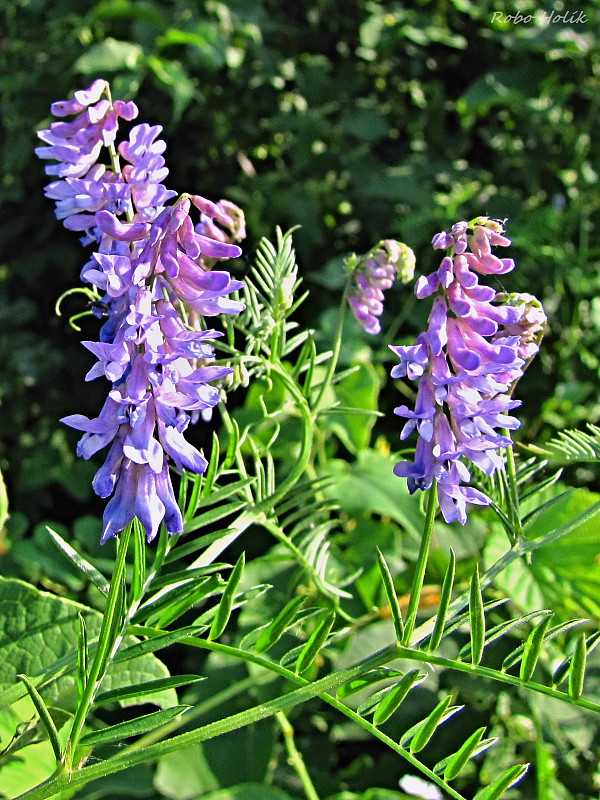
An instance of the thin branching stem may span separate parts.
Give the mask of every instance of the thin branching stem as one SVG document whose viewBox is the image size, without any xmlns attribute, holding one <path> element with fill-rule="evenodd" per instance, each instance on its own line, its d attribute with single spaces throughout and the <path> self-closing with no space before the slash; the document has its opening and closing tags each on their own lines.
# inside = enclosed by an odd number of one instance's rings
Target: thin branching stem
<svg viewBox="0 0 600 800">
<path fill-rule="evenodd" d="M 347 281 L 343 292 L 339 308 L 331 356 L 328 362 L 326 372 L 318 394 L 313 406 L 315 413 L 317 413 L 323 401 L 326 392 L 330 385 L 333 378 L 338 361 L 341 347 L 344 321 L 346 313 L 350 288 L 352 281 L 352 276 L 350 276 Z"/>
<path fill-rule="evenodd" d="M 287 717 L 281 710 L 274 715 L 282 732 L 283 736 L 289 764 L 293 767 L 299 779 L 307 799 L 308 800 L 319 800 L 319 796 L 315 788 L 307 769 L 302 755 L 296 746 L 294 736 L 294 730 Z"/>
<path fill-rule="evenodd" d="M 416 564 L 414 577 L 404 627 L 403 644 L 409 646 L 415 626 L 428 558 L 431 542 L 436 511 L 438 503 L 437 492 L 437 484 L 435 481 L 429 490 L 427 510 L 424 529 Z"/>
</svg>

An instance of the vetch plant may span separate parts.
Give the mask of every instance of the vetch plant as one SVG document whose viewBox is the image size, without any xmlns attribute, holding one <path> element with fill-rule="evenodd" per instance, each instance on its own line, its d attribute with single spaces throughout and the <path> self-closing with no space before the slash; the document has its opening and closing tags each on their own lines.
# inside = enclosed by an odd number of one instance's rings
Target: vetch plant
<svg viewBox="0 0 600 800">
<path fill-rule="evenodd" d="M 400 360 L 392 377 L 418 382 L 415 404 L 395 409 L 405 421 L 402 440 L 417 434 L 415 453 L 392 454 L 383 433 L 371 448 L 367 421 L 380 420 L 375 369 L 365 389 L 360 364 L 337 370 L 348 304 L 365 331 L 377 335 L 382 299 L 397 274 L 403 284 L 412 278 L 415 257 L 405 244 L 384 238 L 365 257 L 351 256 L 331 350 L 318 350 L 316 334 L 293 319 L 304 295 L 290 232 L 260 242 L 242 282 L 220 268 L 220 261 L 239 255 L 245 219 L 235 204 L 167 190 L 160 126 L 134 125 L 120 142 L 119 127 L 137 117 L 136 105 L 114 100 L 102 79 L 52 109 L 61 120 L 40 133 L 53 182 L 46 188 L 59 216 L 93 251 L 81 273 L 90 313 L 103 319 L 99 340 L 83 342 L 98 360 L 86 377 L 110 381 L 107 402 L 95 419 L 74 413 L 62 421 L 83 433 L 77 452 L 86 459 L 109 447 L 92 486 L 107 501 L 101 530 L 104 552 L 117 540 L 112 572 L 74 536 L 72 544 L 51 527 L 48 533 L 75 572 L 94 587 L 84 605 L 17 580 L 0 579 L 0 723 L 15 722 L 0 759 L 0 791 L 35 800 L 76 792 L 90 782 L 102 793 L 106 776 L 156 764 L 147 791 L 172 796 L 181 778 L 187 791 L 196 791 L 197 763 L 210 764 L 205 742 L 234 731 L 243 743 L 229 767 L 237 797 L 254 796 L 261 761 L 264 791 L 317 800 L 328 790 L 310 751 L 296 740 L 292 715 L 307 702 L 321 729 L 331 735 L 331 749 L 343 747 L 349 724 L 354 738 L 373 741 L 373 753 L 392 751 L 398 766 L 393 788 L 457 800 L 532 796 L 553 786 L 538 699 L 552 698 L 582 717 L 600 712 L 588 669 L 600 637 L 581 616 L 566 619 L 558 598 L 552 607 L 521 607 L 501 590 L 504 575 L 533 577 L 555 547 L 571 545 L 598 518 L 600 503 L 555 487 L 560 474 L 543 475 L 549 461 L 600 460 L 596 432 L 566 435 L 522 461 L 508 432 L 517 433 L 515 386 L 539 346 L 546 316 L 534 296 L 497 293 L 494 280 L 515 266 L 495 249 L 509 246 L 501 223 L 481 216 L 434 237 L 434 248 L 445 251 L 439 270 L 415 283 L 418 298 L 434 297 L 427 330 L 412 344 L 391 347 Z M 529 704 L 538 737 L 531 770 L 510 743 L 495 756 L 503 716 L 492 708 L 486 725 L 474 724 L 467 702 L 472 681 L 511 703 Z M 176 643 L 193 672 L 169 671 L 158 656 Z M 242 752 L 254 751 L 256 730 L 265 731 L 250 779 L 241 773 Z M 35 773 L 31 730 L 53 766 Z M 206 455 L 193 443 L 193 430 L 214 428 Z M 159 710 L 123 717 L 118 706 L 154 704 Z M 29 768 L 29 783 L 11 772 L 15 756 Z M 481 549 L 468 527 L 475 518 L 487 540 Z M 353 436 L 359 419 L 362 446 L 349 457 Z M 26 727 L 17 722 L 21 698 L 28 699 Z M 433 583 L 433 605 L 424 592 L 426 574 Z M 435 530 L 441 542 L 434 559 L 429 552 Z M 425 515 L 416 489 L 429 492 Z M 466 556 L 445 544 L 458 537 Z"/>
<path fill-rule="evenodd" d="M 214 351 L 209 342 L 223 333 L 198 326 L 201 317 L 240 313 L 245 305 L 228 297 L 244 285 L 230 278 L 229 273 L 210 269 L 218 261 L 240 255 L 241 251 L 223 232 L 236 228 L 235 238 L 242 238 L 243 216 L 233 204 L 217 205 L 197 195 L 183 195 L 167 207 L 176 194 L 161 183 L 168 174 L 164 159 L 165 142 L 157 138 L 161 128 L 144 123 L 133 127 L 127 140 L 115 147 L 119 118 L 132 121 L 139 113 L 134 103 L 112 102 L 107 81 L 96 80 L 87 90 L 76 92 L 73 100 L 52 104 L 52 112 L 59 117 L 76 115 L 72 122 L 57 121 L 37 135 L 50 146 L 37 148 L 38 156 L 59 161 L 45 170 L 61 178 L 45 187 L 47 196 L 57 200 L 56 214 L 70 230 L 85 231 L 81 242 L 98 247 L 82 270 L 81 279 L 103 292 L 93 303 L 107 319 L 102 327 L 99 342 L 83 342 L 99 360 L 86 376 L 86 381 L 103 375 L 113 383 L 106 402 L 97 419 L 74 413 L 61 421 L 85 433 L 76 450 L 85 459 L 111 443 L 105 464 L 95 476 L 93 488 L 101 498 L 111 497 L 104 515 L 102 542 L 115 535 L 136 517 L 144 527 L 148 541 L 153 540 L 163 519 L 170 534 L 183 532 L 183 520 L 173 492 L 168 465 L 169 457 L 181 472 L 182 468 L 201 475 L 208 467 L 205 457 L 183 437 L 189 424 L 218 404 L 221 392 L 211 384 L 232 372 L 226 367 L 213 365 Z M 98 161 L 107 147 L 112 169 Z M 195 227 L 190 212 L 193 205 L 201 214 Z M 122 169 L 119 156 L 128 162 Z"/>
<path fill-rule="evenodd" d="M 532 358 L 538 346 L 536 342 L 523 343 L 520 324 L 524 309 L 511 304 L 494 304 L 497 294 L 494 288 L 479 283 L 478 275 L 502 275 L 514 269 L 514 260 L 494 255 L 492 246 L 509 246 L 502 222 L 479 217 L 471 222 L 457 222 L 449 233 L 438 233 L 433 240 L 434 248 L 447 251 L 438 270 L 418 279 L 414 291 L 420 299 L 435 294 L 427 332 L 420 335 L 413 346 L 391 347 L 401 360 L 391 373 L 394 378 L 408 377 L 420 382 L 414 410 L 402 405 L 394 412 L 407 420 L 400 437 L 405 440 L 415 428 L 419 435 L 414 462 L 400 462 L 394 469 L 398 476 L 408 478 L 409 491 L 428 490 L 436 481 L 440 506 L 446 522 L 467 522 L 466 503 L 486 505 L 491 501 L 480 491 L 463 485 L 472 479 L 463 457 L 489 476 L 504 465 L 499 450 L 512 445 L 510 438 L 496 429 L 517 429 L 521 422 L 507 413 L 521 404 L 512 398 L 509 390 L 521 376 L 525 360 L 522 355 Z"/>
</svg>

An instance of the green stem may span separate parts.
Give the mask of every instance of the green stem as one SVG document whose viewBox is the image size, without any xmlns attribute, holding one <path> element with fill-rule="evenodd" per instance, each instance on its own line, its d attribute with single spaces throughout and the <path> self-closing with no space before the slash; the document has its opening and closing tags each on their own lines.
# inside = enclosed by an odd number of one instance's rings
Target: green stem
<svg viewBox="0 0 600 800">
<path fill-rule="evenodd" d="M 106 671 L 112 655 L 120 643 L 121 637 L 114 635 L 116 614 L 122 590 L 122 581 L 124 576 L 127 550 L 132 527 L 130 522 L 118 538 L 118 545 L 113 572 L 97 645 L 93 661 L 91 665 L 84 692 L 76 710 L 71 730 L 63 758 L 63 762 L 68 772 L 72 770 L 74 754 L 81 735 L 88 714 Z"/>
<path fill-rule="evenodd" d="M 307 800 L 319 800 L 319 796 L 310 777 L 301 752 L 297 749 L 294 738 L 294 730 L 292 726 L 284 713 L 280 711 L 274 715 L 281 729 L 288 757 L 288 762 L 294 769 L 302 785 Z"/>
<path fill-rule="evenodd" d="M 521 539 L 523 532 L 520 513 L 518 487 L 517 482 L 516 467 L 513 448 L 511 445 L 506 448 L 506 470 L 509 510 L 509 518 L 511 522 L 513 536 L 509 537 L 512 544 Z M 508 430 L 502 430 L 503 435 L 508 437 Z"/>
<path fill-rule="evenodd" d="M 529 556 L 539 548 L 550 544 L 593 520 L 600 512 L 600 500 L 576 517 L 548 534 L 535 539 L 521 539 L 497 560 L 480 578 L 480 586 L 482 590 L 492 585 L 495 579 L 514 562 L 520 560 L 525 556 Z M 468 588 L 458 596 L 449 606 L 447 620 L 448 622 L 469 605 L 470 592 Z M 413 645 L 422 641 L 432 632 L 435 624 L 435 617 L 431 617 L 416 630 L 411 642 Z"/>
<path fill-rule="evenodd" d="M 330 385 L 337 366 L 342 341 L 343 327 L 348 301 L 348 295 L 353 278 L 350 276 L 347 281 L 343 292 L 339 309 L 333 343 L 332 355 L 328 362 L 327 370 L 317 397 L 313 407 L 315 413 L 317 413 L 323 400 L 325 394 Z"/>
<path fill-rule="evenodd" d="M 93 780 L 140 764 L 152 762 L 165 755 L 180 751 L 190 746 L 254 723 L 272 716 L 279 711 L 285 712 L 315 697 L 328 692 L 368 671 L 397 658 L 398 652 L 396 646 L 390 646 L 367 658 L 350 668 L 333 674 L 294 690 L 283 696 L 209 724 L 201 728 L 188 731 L 173 737 L 167 741 L 154 744 L 137 751 L 119 754 L 105 761 L 82 768 L 67 775 L 54 776 L 38 786 L 20 796 L 17 800 L 43 800 L 56 795 L 66 789 L 73 790 Z"/>
<path fill-rule="evenodd" d="M 409 603 L 404 628 L 403 644 L 406 646 L 410 644 L 416 621 L 428 558 L 431 543 L 433 528 L 438 501 L 437 494 L 437 484 L 435 481 L 429 490 L 428 503 L 424 530 L 420 545 Z"/>
</svg>

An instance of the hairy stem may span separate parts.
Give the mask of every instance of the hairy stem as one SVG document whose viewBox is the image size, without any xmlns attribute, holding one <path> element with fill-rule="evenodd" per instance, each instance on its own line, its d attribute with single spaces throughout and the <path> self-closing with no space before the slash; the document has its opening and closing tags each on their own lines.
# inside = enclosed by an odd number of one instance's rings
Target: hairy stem
<svg viewBox="0 0 600 800">
<path fill-rule="evenodd" d="M 119 645 L 122 637 L 114 637 L 116 615 L 119 611 L 119 600 L 122 590 L 122 584 L 124 577 L 127 550 L 133 523 L 129 523 L 118 538 L 117 552 L 107 601 L 102 620 L 101 628 L 95 653 L 86 682 L 85 689 L 77 707 L 63 759 L 64 765 L 67 771 L 71 771 L 76 748 L 82 733 L 87 716 L 107 669 L 111 659 Z"/>
</svg>

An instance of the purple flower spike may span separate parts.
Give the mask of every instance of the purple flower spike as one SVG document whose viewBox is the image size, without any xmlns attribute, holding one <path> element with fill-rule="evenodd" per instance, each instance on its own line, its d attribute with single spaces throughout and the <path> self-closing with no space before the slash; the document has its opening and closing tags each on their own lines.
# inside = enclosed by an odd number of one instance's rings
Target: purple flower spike
<svg viewBox="0 0 600 800">
<path fill-rule="evenodd" d="M 168 173 L 163 156 L 167 144 L 158 137 L 163 128 L 142 123 L 131 128 L 128 140 L 116 145 L 119 119 L 130 121 L 138 115 L 135 104 L 111 100 L 107 81 L 99 80 L 69 100 L 52 105 L 54 114 L 61 117 L 76 115 L 72 121 L 60 120 L 38 134 L 46 146 L 37 149 L 38 156 L 59 162 L 45 170 L 59 178 L 46 187 L 46 195 L 56 201 L 56 214 L 68 229 L 83 232 L 82 244 L 96 244 L 96 250 L 82 270 L 82 279 L 104 293 L 94 309 L 96 316 L 107 315 L 99 340 L 82 343 L 98 359 L 86 376 L 87 381 L 104 375 L 112 384 L 106 402 L 97 419 L 74 413 L 61 421 L 84 433 L 77 446 L 78 455 L 87 459 L 109 444 L 108 456 L 93 480 L 93 489 L 101 498 L 110 498 L 104 512 L 102 542 L 117 534 L 136 517 L 144 528 L 149 542 L 154 539 L 162 522 L 170 535 L 183 532 L 183 520 L 173 492 L 168 464 L 202 475 L 208 464 L 201 452 L 184 438 L 185 431 L 200 415 L 209 416 L 222 394 L 214 383 L 224 380 L 233 370 L 216 364 L 211 340 L 223 334 L 207 327 L 202 317 L 240 313 L 245 305 L 231 296 L 245 285 L 222 270 L 210 271 L 215 264 L 241 254 L 238 244 L 245 232 L 243 211 L 225 199 L 216 204 L 197 195 L 184 195 L 170 207 L 167 203 L 177 195 L 162 184 Z M 105 159 L 113 168 L 99 161 L 103 148 L 110 148 Z M 126 163 L 120 170 L 116 151 Z M 190 217 L 190 210 L 200 219 L 196 224 Z"/>
<path fill-rule="evenodd" d="M 488 476 L 504 466 L 500 449 L 513 445 L 510 439 L 497 429 L 516 430 L 521 422 L 506 413 L 520 404 L 509 396 L 514 385 L 521 376 L 526 363 L 537 351 L 546 319 L 540 303 L 530 295 L 497 295 L 493 288 L 479 284 L 478 274 L 504 274 L 515 267 L 512 259 L 498 258 L 492 251 L 493 247 L 510 245 L 501 222 L 478 216 L 474 221 L 456 223 L 451 230 L 434 235 L 433 248 L 447 251 L 437 272 L 418 278 L 414 291 L 419 298 L 435 295 L 427 331 L 419 336 L 413 346 L 391 346 L 401 362 L 391 372 L 393 378 L 407 377 L 420 382 L 414 411 L 404 405 L 395 409 L 395 413 L 408 419 L 399 437 L 404 440 L 415 428 L 419 433 L 414 462 L 403 461 L 395 466 L 395 475 L 407 478 L 410 492 L 428 489 L 437 481 L 440 508 L 446 522 L 467 523 L 467 504 L 488 505 L 490 501 L 483 493 L 467 485 L 472 477 L 463 459 L 470 462 Z"/>
<path fill-rule="evenodd" d="M 392 240 L 383 240 L 365 256 L 352 256 L 347 263 L 354 275 L 355 285 L 348 298 L 350 307 L 355 317 L 365 332 L 375 335 L 381 332 L 379 318 L 383 311 L 384 291 L 391 288 L 397 274 L 403 283 L 410 281 L 414 274 L 415 259 L 413 251 L 403 243 Z"/>
</svg>

